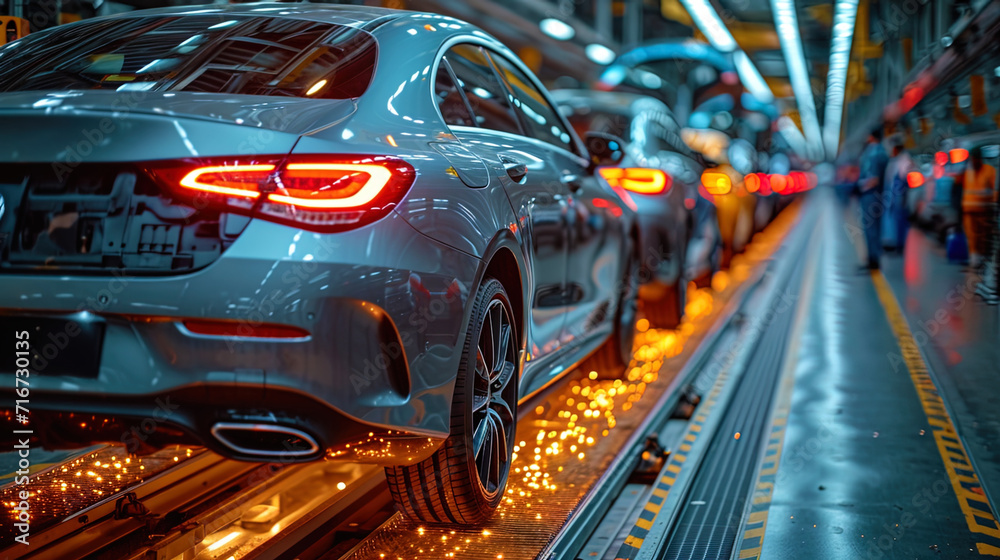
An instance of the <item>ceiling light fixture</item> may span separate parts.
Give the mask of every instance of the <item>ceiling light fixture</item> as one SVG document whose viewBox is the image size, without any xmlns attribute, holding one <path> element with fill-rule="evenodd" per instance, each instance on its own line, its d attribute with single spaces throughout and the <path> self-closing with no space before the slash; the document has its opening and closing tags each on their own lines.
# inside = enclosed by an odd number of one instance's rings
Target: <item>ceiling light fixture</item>
<svg viewBox="0 0 1000 560">
<path fill-rule="evenodd" d="M 769 103 L 774 100 L 774 95 L 749 57 L 741 50 L 730 32 L 708 0 L 680 0 L 702 33 L 714 48 L 725 53 L 732 52 L 734 56 L 734 63 L 741 80 L 748 91 L 760 102 Z"/>
<path fill-rule="evenodd" d="M 563 41 L 572 39 L 575 35 L 575 29 L 570 25 L 556 18 L 547 18 L 539 21 L 539 26 L 543 33 L 555 39 Z"/>
<path fill-rule="evenodd" d="M 588 58 L 592 61 L 598 64 L 605 65 L 611 64 L 615 60 L 616 56 L 615 52 L 611 49 L 598 43 L 592 43 L 586 46 L 585 51 Z"/>
<path fill-rule="evenodd" d="M 734 63 L 738 73 L 744 86 L 756 99 L 762 103 L 770 103 L 774 101 L 774 97 L 773 93 L 763 77 L 745 52 L 741 50 L 734 52 Z"/>
<path fill-rule="evenodd" d="M 697 25 L 713 47 L 723 52 L 731 52 L 737 49 L 737 43 L 710 3 L 706 0 L 680 0 Z"/>
<path fill-rule="evenodd" d="M 807 155 L 810 159 L 819 160 L 823 158 L 823 148 L 817 113 L 804 53 L 800 37 L 794 0 L 770 0 L 777 30 L 788 69 L 792 88 L 798 106 L 807 148 Z"/>
<path fill-rule="evenodd" d="M 846 91 L 846 79 L 850 61 L 850 55 L 855 27 L 859 0 L 838 0 L 835 5 L 827 85 L 823 138 L 825 150 L 828 158 L 835 158 L 838 152 Z"/>
</svg>

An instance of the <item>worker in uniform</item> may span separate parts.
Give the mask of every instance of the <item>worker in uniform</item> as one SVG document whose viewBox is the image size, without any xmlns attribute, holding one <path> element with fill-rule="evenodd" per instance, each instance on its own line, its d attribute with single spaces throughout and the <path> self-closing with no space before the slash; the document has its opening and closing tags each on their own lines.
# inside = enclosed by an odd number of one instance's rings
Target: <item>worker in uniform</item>
<svg viewBox="0 0 1000 560">
<path fill-rule="evenodd" d="M 876 270 L 880 268 L 881 242 L 881 223 L 885 208 L 883 202 L 884 180 L 888 159 L 886 152 L 882 144 L 882 130 L 880 126 L 871 131 L 868 139 L 868 143 L 860 158 L 860 174 L 858 184 L 861 212 L 860 222 L 863 229 L 867 248 L 867 264 L 862 266 L 862 270 Z"/>
<path fill-rule="evenodd" d="M 892 144 L 892 155 L 887 166 L 884 182 L 883 202 L 885 209 L 882 226 L 882 240 L 884 249 L 897 251 L 901 255 L 904 250 L 905 240 L 909 227 L 909 215 L 907 203 L 907 175 L 914 170 L 913 162 L 905 148 L 901 138 L 896 138 Z"/>
<path fill-rule="evenodd" d="M 984 263 L 984 256 L 989 255 L 995 226 L 994 214 L 996 171 L 994 167 L 983 162 L 981 148 L 977 147 L 970 151 L 970 163 L 962 176 L 962 201 L 963 227 L 969 246 L 969 264 L 972 269 L 979 269 Z"/>
</svg>

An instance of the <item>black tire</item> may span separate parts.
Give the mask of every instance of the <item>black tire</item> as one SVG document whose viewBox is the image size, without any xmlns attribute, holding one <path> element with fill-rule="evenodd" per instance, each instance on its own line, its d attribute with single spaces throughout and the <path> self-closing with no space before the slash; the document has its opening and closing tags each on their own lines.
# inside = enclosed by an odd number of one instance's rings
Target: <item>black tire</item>
<svg viewBox="0 0 1000 560">
<path fill-rule="evenodd" d="M 677 280 L 675 284 L 664 288 L 662 297 L 655 299 L 642 299 L 642 309 L 645 317 L 649 322 L 651 328 L 675 329 L 679 326 L 683 317 L 686 300 L 686 282 L 682 278 Z"/>
<path fill-rule="evenodd" d="M 691 237 L 688 233 L 678 241 L 674 252 L 676 263 L 676 274 L 672 282 L 666 285 L 662 284 L 648 290 L 640 289 L 642 309 L 645 317 L 653 328 L 675 329 L 679 326 L 685 312 L 687 281 L 685 275 L 688 242 Z M 653 297 L 645 297 L 644 292 L 649 294 Z"/>
<path fill-rule="evenodd" d="M 635 335 L 635 323 L 637 314 L 639 265 L 636 257 L 630 252 L 625 268 L 616 309 L 614 331 L 607 341 L 580 367 L 597 372 L 600 378 L 619 378 L 630 363 Z"/>
<path fill-rule="evenodd" d="M 474 525 L 486 521 L 502 500 L 509 473 L 516 428 L 519 373 L 519 345 L 510 301 L 501 283 L 495 279 L 486 279 L 477 291 L 457 376 L 451 414 L 451 432 L 444 445 L 431 457 L 418 464 L 385 468 L 389 489 L 398 509 L 411 519 L 423 522 Z"/>
</svg>

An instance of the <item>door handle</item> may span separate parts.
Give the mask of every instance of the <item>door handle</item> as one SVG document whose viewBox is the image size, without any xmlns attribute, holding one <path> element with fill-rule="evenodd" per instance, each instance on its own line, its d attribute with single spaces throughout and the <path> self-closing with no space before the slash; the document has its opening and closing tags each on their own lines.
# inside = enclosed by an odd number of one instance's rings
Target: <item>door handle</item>
<svg viewBox="0 0 1000 560">
<path fill-rule="evenodd" d="M 506 172 L 510 179 L 518 183 L 522 182 L 526 176 L 528 171 L 526 163 L 523 162 L 511 156 L 500 154 L 499 158 Z"/>
</svg>

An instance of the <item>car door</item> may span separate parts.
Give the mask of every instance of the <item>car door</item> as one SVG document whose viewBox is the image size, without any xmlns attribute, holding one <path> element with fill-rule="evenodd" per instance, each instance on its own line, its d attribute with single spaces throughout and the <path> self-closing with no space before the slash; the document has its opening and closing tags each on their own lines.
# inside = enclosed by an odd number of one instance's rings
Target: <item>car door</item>
<svg viewBox="0 0 1000 560">
<path fill-rule="evenodd" d="M 538 85 L 523 71 L 501 54 L 491 53 L 518 116 L 540 152 L 552 162 L 557 176 L 556 188 L 567 190 L 569 242 L 565 299 L 566 319 L 560 339 L 563 345 L 575 344 L 599 333 L 606 333 L 611 326 L 611 317 L 616 303 L 622 275 L 623 231 L 620 226 L 623 213 L 620 200 L 596 180 L 589 171 L 587 159 L 581 155 L 568 127 Z"/>
<path fill-rule="evenodd" d="M 442 80 L 441 73 L 446 71 L 464 96 L 468 111 L 473 114 L 473 123 L 449 122 L 452 131 L 466 147 L 485 162 L 490 169 L 491 180 L 498 180 L 503 185 L 515 213 L 525 244 L 526 257 L 530 263 L 532 289 L 526 377 L 532 375 L 532 362 L 538 362 L 558 350 L 565 319 L 565 287 L 569 242 L 567 231 L 568 205 L 565 189 L 558 184 L 558 174 L 551 161 L 523 136 L 521 125 L 487 56 L 480 46 L 460 43 L 447 51 L 438 68 L 438 81 Z"/>
</svg>

